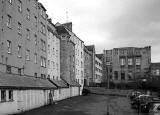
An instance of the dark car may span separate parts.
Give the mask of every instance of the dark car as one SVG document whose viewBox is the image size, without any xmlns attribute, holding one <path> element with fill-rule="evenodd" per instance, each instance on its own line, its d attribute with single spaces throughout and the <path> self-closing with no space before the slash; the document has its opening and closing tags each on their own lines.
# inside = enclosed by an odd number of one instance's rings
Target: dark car
<svg viewBox="0 0 160 115">
<path fill-rule="evenodd" d="M 141 92 L 135 91 L 134 91 L 129 95 L 131 96 L 129 96 L 131 101 L 132 101 L 138 96 L 142 93 Z"/>
<path fill-rule="evenodd" d="M 85 88 L 83 88 L 82 93 L 82 95 L 88 95 L 90 92 L 90 90 Z"/>
<path fill-rule="evenodd" d="M 160 98 L 158 97 L 152 97 L 152 96 L 148 98 L 145 102 L 146 103 L 141 104 L 141 108 L 140 106 L 141 110 L 141 112 L 143 112 L 148 113 L 151 106 L 151 104 L 155 102 L 156 104 L 156 102 L 160 102 Z"/>
<path fill-rule="evenodd" d="M 149 115 L 160 115 L 160 102 L 154 102 L 150 104 L 149 113 Z"/>
<path fill-rule="evenodd" d="M 134 100 L 133 98 L 133 101 L 131 101 L 132 108 L 139 109 L 140 109 L 141 105 L 141 104 L 145 103 L 145 100 L 150 96 L 148 95 L 143 95 L 145 94 L 137 96 Z"/>
</svg>

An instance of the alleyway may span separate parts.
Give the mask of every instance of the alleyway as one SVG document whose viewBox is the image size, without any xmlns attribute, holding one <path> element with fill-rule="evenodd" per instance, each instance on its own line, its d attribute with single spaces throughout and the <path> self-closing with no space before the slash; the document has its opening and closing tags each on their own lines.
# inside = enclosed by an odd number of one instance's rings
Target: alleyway
<svg viewBox="0 0 160 115">
<path fill-rule="evenodd" d="M 40 108 L 39 108 L 19 115 L 107 115 L 107 110 L 109 110 L 111 115 L 138 115 L 138 114 L 135 110 L 131 109 L 128 99 L 124 97 L 109 97 L 101 95 L 91 95 L 87 96 L 82 96 L 69 99 L 61 101 L 54 105 L 48 106 L 47 106 Z M 142 115 L 141 113 L 140 115 Z"/>
</svg>

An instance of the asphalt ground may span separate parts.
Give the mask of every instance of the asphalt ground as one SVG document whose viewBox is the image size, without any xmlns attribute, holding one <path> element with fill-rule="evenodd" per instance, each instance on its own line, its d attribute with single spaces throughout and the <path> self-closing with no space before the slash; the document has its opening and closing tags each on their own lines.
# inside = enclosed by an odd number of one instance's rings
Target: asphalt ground
<svg viewBox="0 0 160 115">
<path fill-rule="evenodd" d="M 23 113 L 17 115 L 108 115 L 107 112 L 109 112 L 109 115 L 138 115 L 137 111 L 132 109 L 129 103 L 129 99 L 125 97 L 110 96 L 100 95 L 91 94 L 87 96 L 81 96 L 75 97 L 61 101 L 58 102 L 52 105 L 45 106 L 40 108 Z M 141 115 L 146 115 L 144 114 L 138 114 Z"/>
</svg>

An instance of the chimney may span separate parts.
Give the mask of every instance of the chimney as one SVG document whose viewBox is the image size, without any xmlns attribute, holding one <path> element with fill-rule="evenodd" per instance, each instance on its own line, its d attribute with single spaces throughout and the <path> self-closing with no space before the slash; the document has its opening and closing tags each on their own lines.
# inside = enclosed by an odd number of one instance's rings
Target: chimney
<svg viewBox="0 0 160 115">
<path fill-rule="evenodd" d="M 72 22 L 68 22 L 68 23 L 63 24 L 63 26 L 67 27 L 72 33 Z"/>
</svg>

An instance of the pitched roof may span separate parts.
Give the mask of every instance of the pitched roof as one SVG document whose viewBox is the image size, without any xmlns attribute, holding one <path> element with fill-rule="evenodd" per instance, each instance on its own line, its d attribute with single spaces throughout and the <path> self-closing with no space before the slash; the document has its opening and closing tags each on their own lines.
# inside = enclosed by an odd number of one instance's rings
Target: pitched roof
<svg viewBox="0 0 160 115">
<path fill-rule="evenodd" d="M 102 60 L 103 56 L 103 54 L 96 54 L 97 57 Z"/>
<path fill-rule="evenodd" d="M 62 88 L 68 88 L 67 84 L 65 83 L 63 82 L 65 81 L 60 80 L 48 79 L 55 85 L 57 86 L 55 87 Z"/>
<path fill-rule="evenodd" d="M 59 35 L 62 34 L 66 34 L 70 35 L 64 26 L 56 24 L 56 28 L 57 32 Z"/>
<path fill-rule="evenodd" d="M 64 82 L 71 86 L 81 87 L 81 85 L 75 81 L 71 80 L 71 81 L 63 79 L 62 79 Z"/>
<path fill-rule="evenodd" d="M 93 51 L 94 49 L 94 45 L 88 45 L 90 46 L 86 46 L 86 47 L 89 51 Z"/>
<path fill-rule="evenodd" d="M 160 68 L 160 63 L 151 63 L 151 67 L 152 69 L 155 68 Z"/>
<path fill-rule="evenodd" d="M 52 89 L 54 88 L 55 90 L 56 86 L 54 85 L 46 79 L 43 79 L 31 77 L 22 76 L 13 74 L 9 74 L 0 72 L 0 87 L 2 88 L 6 88 L 21 89 Z"/>
</svg>

